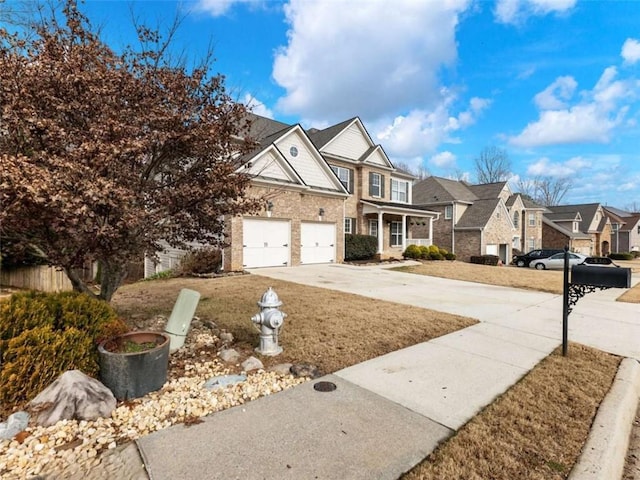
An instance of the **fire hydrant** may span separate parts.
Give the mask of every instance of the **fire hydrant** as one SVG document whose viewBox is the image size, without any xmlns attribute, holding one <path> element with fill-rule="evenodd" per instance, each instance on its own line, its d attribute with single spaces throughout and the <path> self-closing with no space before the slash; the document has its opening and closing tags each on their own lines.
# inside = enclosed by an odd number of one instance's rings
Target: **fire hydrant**
<svg viewBox="0 0 640 480">
<path fill-rule="evenodd" d="M 262 310 L 250 319 L 256 326 L 260 326 L 260 344 L 255 350 L 257 353 L 268 356 L 274 356 L 280 354 L 283 349 L 278 344 L 278 338 L 279 330 L 283 323 L 284 319 L 287 315 L 278 309 L 282 304 L 273 288 L 269 287 L 257 304 Z"/>
</svg>

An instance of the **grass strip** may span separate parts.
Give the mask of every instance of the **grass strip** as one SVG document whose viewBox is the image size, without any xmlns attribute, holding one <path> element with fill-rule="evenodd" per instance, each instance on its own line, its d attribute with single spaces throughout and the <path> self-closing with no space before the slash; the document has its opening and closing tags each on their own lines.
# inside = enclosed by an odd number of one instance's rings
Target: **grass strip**
<svg viewBox="0 0 640 480">
<path fill-rule="evenodd" d="M 403 476 L 402 480 L 488 480 L 533 480 L 566 479 L 575 464 L 587 437 L 598 407 L 613 382 L 620 361 L 619 357 L 577 344 L 570 344 L 569 355 L 565 358 L 558 349 L 545 359 L 520 381 L 465 425 L 452 437 L 440 446 L 420 464 Z"/>
</svg>

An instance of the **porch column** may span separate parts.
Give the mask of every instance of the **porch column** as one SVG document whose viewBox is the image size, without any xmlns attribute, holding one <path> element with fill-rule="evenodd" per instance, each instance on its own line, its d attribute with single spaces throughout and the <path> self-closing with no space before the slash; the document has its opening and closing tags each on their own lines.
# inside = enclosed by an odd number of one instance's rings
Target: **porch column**
<svg viewBox="0 0 640 480">
<path fill-rule="evenodd" d="M 383 223 L 383 214 L 380 210 L 378 213 L 378 254 L 382 254 L 383 250 L 383 240 L 384 236 Z"/>
<path fill-rule="evenodd" d="M 432 246 L 433 242 L 433 216 L 430 216 L 429 219 L 429 237 L 430 243 Z"/>
<path fill-rule="evenodd" d="M 402 251 L 404 252 L 406 248 L 406 242 L 408 234 L 407 221 L 406 223 L 407 217 L 406 213 L 405 215 L 402 215 L 402 226 L 403 230 L 402 243 Z"/>
</svg>

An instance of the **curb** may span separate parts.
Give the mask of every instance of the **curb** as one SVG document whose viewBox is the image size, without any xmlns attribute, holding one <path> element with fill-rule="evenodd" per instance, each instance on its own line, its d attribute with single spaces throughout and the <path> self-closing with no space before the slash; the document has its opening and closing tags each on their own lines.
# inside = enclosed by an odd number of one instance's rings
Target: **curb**
<svg viewBox="0 0 640 480">
<path fill-rule="evenodd" d="M 621 479 L 626 457 L 631 429 L 640 397 L 640 364 L 636 359 L 624 358 L 620 364 L 617 374 L 609 391 L 600 405 L 581 455 L 576 463 L 569 476 L 569 480 L 604 480 Z"/>
</svg>

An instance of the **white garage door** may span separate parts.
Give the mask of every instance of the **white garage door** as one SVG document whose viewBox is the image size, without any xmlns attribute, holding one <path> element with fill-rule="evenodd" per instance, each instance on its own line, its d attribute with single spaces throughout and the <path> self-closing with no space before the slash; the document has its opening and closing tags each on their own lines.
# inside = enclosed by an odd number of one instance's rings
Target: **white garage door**
<svg viewBox="0 0 640 480">
<path fill-rule="evenodd" d="M 335 262 L 336 242 L 336 231 L 335 224 L 319 223 L 309 223 L 301 222 L 301 264 L 328 263 Z"/>
<path fill-rule="evenodd" d="M 245 218 L 243 221 L 243 267 L 250 268 L 288 265 L 290 260 L 290 225 L 288 221 L 275 220 L 253 219 Z"/>
</svg>

